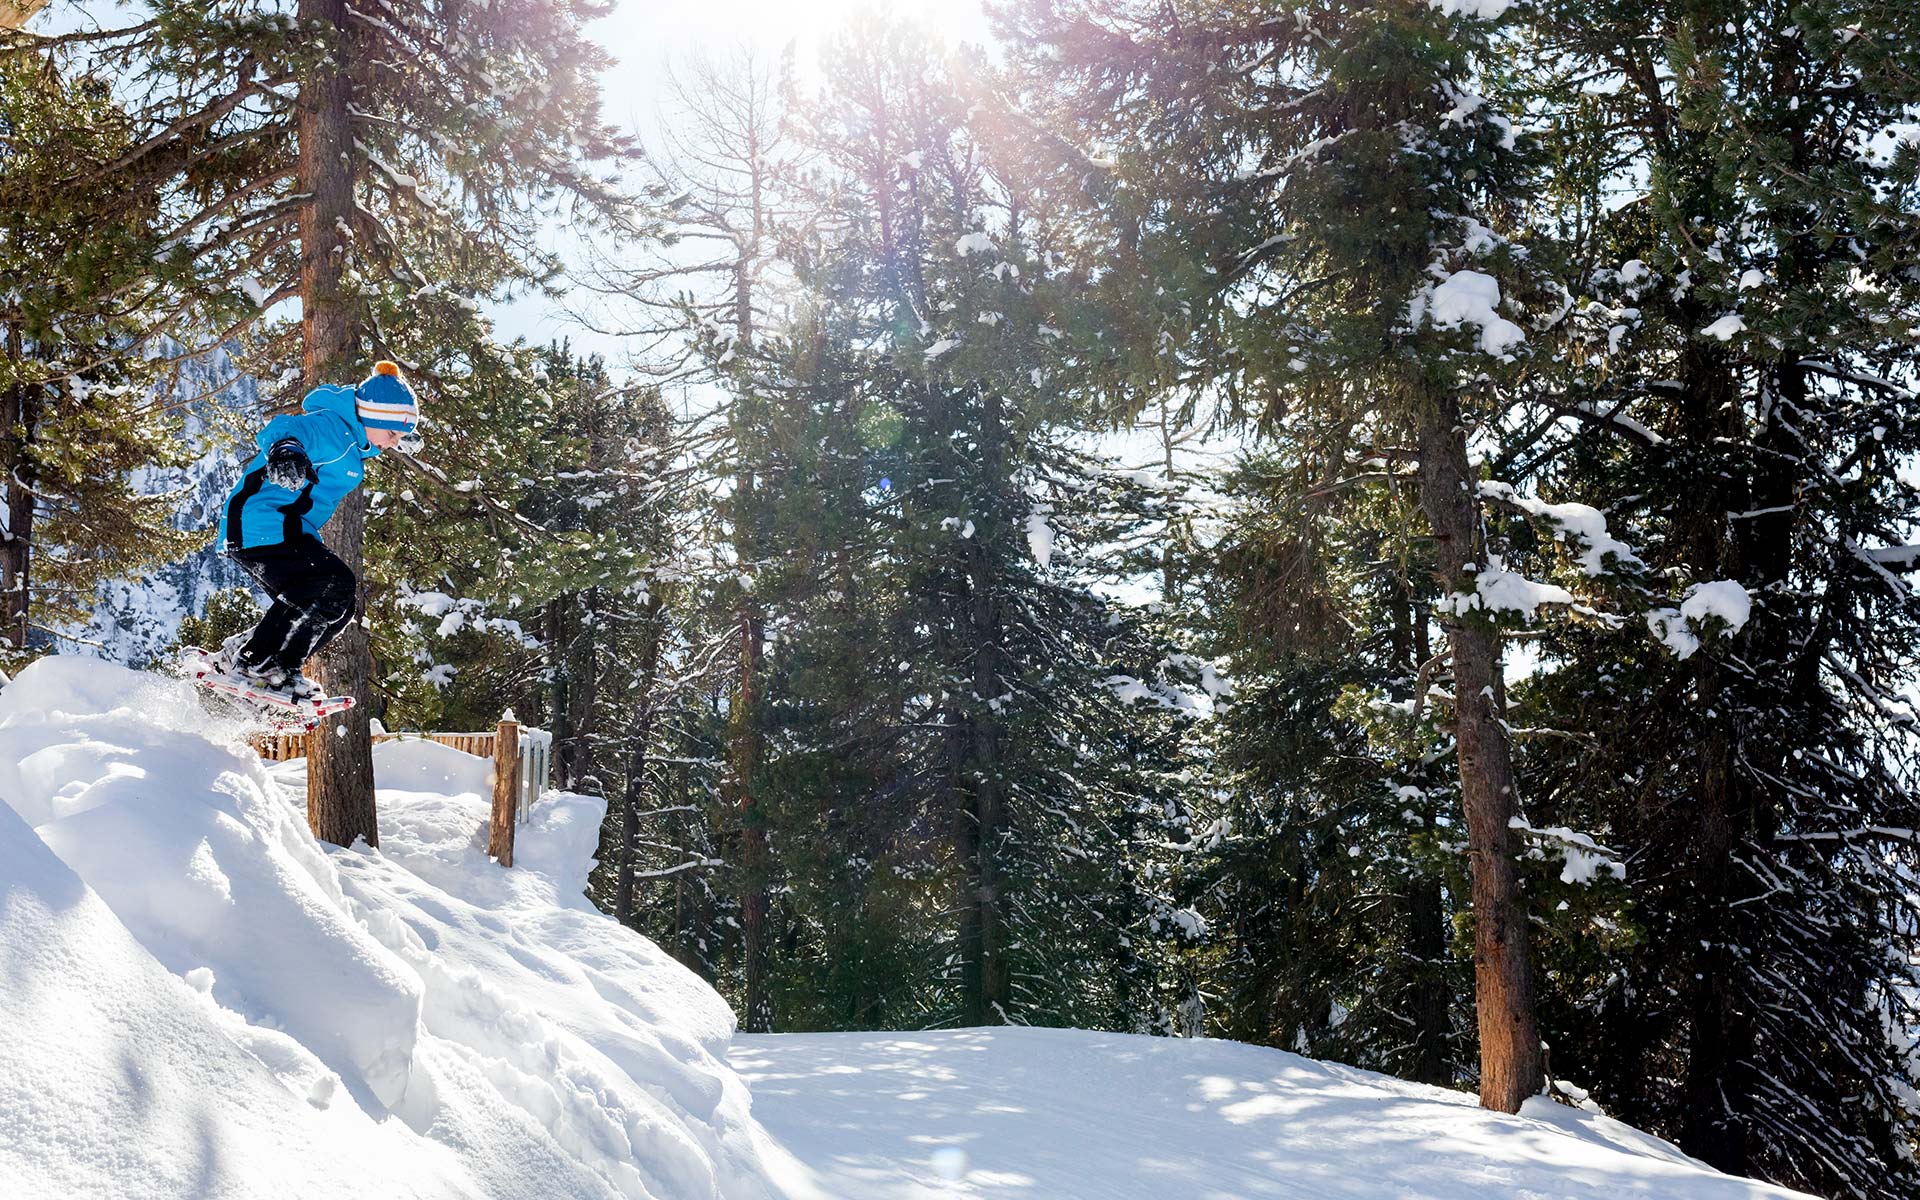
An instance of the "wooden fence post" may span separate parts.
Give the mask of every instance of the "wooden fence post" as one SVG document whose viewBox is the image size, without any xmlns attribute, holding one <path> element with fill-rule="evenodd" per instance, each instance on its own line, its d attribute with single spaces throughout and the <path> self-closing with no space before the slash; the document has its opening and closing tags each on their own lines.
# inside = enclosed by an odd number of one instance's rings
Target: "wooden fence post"
<svg viewBox="0 0 1920 1200">
<path fill-rule="evenodd" d="M 498 724 L 494 741 L 493 794 L 489 854 L 503 867 L 512 867 L 513 861 L 516 809 L 519 789 L 519 725 L 510 708 Z"/>
</svg>

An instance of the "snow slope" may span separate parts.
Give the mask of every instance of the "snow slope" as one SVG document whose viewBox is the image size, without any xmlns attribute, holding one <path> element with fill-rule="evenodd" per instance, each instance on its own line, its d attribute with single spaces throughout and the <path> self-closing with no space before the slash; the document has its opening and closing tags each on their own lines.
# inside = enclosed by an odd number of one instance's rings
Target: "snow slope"
<svg viewBox="0 0 1920 1200">
<path fill-rule="evenodd" d="M 735 1039 L 730 1060 L 753 1088 L 755 1116 L 818 1173 L 821 1187 L 840 1200 L 1483 1200 L 1499 1196 L 1530 1200 L 1777 1200 L 1802 1194 L 1720 1174 L 1662 1142 L 1618 1122 L 1538 1099 L 1519 1118 L 1487 1113 L 1465 1095 L 1239 1043 L 1007 1027 L 927 1033 L 742 1036 Z"/>
<path fill-rule="evenodd" d="M 266 769 L 230 728 L 204 716 L 187 685 L 88 659 L 55 656 L 32 665 L 0 693 L 0 1189 L 7 1200 L 200 1200 L 268 1196 L 531 1200 L 1261 1200 L 1664 1197 L 1673 1200 L 1753 1200 L 1794 1194 L 1716 1173 L 1628 1126 L 1539 1101 L 1518 1119 L 1482 1112 L 1468 1097 L 1242 1044 L 1025 1029 L 734 1038 L 732 1013 L 712 990 L 644 939 L 599 915 L 581 895 L 603 812 L 595 799 L 550 794 L 519 833 L 516 869 L 501 870 L 484 857 L 488 763 L 430 743 L 393 743 L 377 750 L 382 848 L 322 848 L 305 830 L 302 763 Z"/>
<path fill-rule="evenodd" d="M 722 1059 L 734 1022 L 721 998 L 650 943 L 598 915 L 580 893 L 598 835 L 600 801 L 561 794 L 542 802 L 519 836 L 519 867 L 504 872 L 484 857 L 486 762 L 429 743 L 397 743 L 377 751 L 383 848 L 323 849 L 306 831 L 297 764 L 276 780 L 227 728 L 202 715 L 188 685 L 77 657 L 53 657 L 32 665 L 0 693 L 0 1150 L 0 1190 L 10 1197 L 650 1197 L 656 1200 L 779 1200 L 811 1196 L 802 1171 L 752 1122 L 745 1088 Z"/>
</svg>

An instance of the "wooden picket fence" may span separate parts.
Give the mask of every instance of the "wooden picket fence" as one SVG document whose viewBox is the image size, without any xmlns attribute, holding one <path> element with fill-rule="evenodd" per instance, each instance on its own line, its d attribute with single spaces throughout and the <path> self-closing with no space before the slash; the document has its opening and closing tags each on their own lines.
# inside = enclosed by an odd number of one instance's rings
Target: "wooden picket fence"
<svg viewBox="0 0 1920 1200">
<path fill-rule="evenodd" d="M 512 866 L 515 825 L 528 819 L 532 806 L 546 790 L 550 779 L 552 738 L 549 731 L 522 727 L 509 710 L 492 732 L 383 732 L 372 735 L 375 743 L 400 740 L 428 740 L 471 755 L 493 760 L 493 804 L 488 852 L 504 866 Z M 306 756 L 317 731 L 262 733 L 253 738 L 254 749 L 267 761 L 285 761 Z"/>
</svg>

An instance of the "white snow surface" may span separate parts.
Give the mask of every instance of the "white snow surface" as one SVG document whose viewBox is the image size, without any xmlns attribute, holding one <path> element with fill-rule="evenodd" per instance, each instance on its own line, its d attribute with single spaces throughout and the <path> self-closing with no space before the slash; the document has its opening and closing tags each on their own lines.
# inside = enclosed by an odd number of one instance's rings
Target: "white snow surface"
<svg viewBox="0 0 1920 1200">
<path fill-rule="evenodd" d="M 1725 342 L 1747 329 L 1744 321 L 1738 314 L 1726 314 L 1701 330 L 1701 334 Z"/>
<path fill-rule="evenodd" d="M 1576 558 L 1583 573 L 1589 577 L 1607 573 L 1607 558 L 1611 555 L 1622 565 L 1644 565 L 1630 547 L 1610 534 L 1604 514 L 1594 507 L 1576 502 L 1552 504 L 1519 493 L 1510 485 L 1497 481 L 1482 481 L 1479 486 L 1480 495 L 1503 501 L 1550 522 L 1556 527 L 1555 539 L 1564 542 L 1571 537 L 1579 548 Z"/>
<path fill-rule="evenodd" d="M 821 1186 L 839 1200 L 1486 1200 L 1497 1198 L 1536 1200 L 1758 1200 L 1801 1196 L 1795 1192 L 1718 1173 L 1668 1144 L 1604 1116 L 1535 1098 L 1515 1117 L 1479 1110 L 1472 1096 L 1234 1042 L 1023 1028 L 916 1033 L 743 1036 L 734 1039 L 730 1061 L 752 1086 L 758 1119 L 819 1173 Z"/>
<path fill-rule="evenodd" d="M 1665 1197 L 1669 1200 L 1758 1200 L 1795 1194 L 1716 1173 L 1664 1143 L 1596 1114 L 1534 1100 L 1519 1118 L 1480 1111 L 1471 1097 L 1238 1043 L 1032 1029 L 740 1037 L 721 997 L 648 941 L 598 914 L 582 894 L 603 811 L 597 799 L 548 792 L 518 832 L 515 868 L 503 870 L 484 855 L 489 763 L 428 742 L 389 743 L 376 750 L 382 846 L 323 847 L 305 829 L 302 762 L 264 767 L 232 727 L 203 715 L 188 684 L 65 655 L 32 664 L 0 692 L 0 1004 L 0 1194 L 11 1200 L 220 1200 L 257 1197 L 536 1200 L 1261 1200 Z"/>
<path fill-rule="evenodd" d="M 1455 592 L 1441 598 L 1439 608 L 1463 616 L 1475 610 L 1518 613 L 1524 620 L 1532 621 L 1542 605 L 1572 605 L 1576 597 L 1558 585 L 1531 580 L 1520 574 L 1509 570 L 1498 556 L 1489 556 L 1489 563 L 1475 574 L 1473 592 Z"/>
<path fill-rule="evenodd" d="M 1680 608 L 1681 616 L 1703 626 L 1708 618 L 1715 618 L 1725 623 L 1730 631 L 1737 631 L 1743 627 L 1751 615 L 1751 596 L 1744 586 L 1734 580 L 1714 580 L 1691 586 Z"/>
<path fill-rule="evenodd" d="M 231 728 L 204 716 L 188 684 L 80 657 L 56 656 L 34 663 L 0 693 L 0 999 L 9 1023 L 0 1058 L 0 1193 L 25 1200 L 85 1197 L 648 1197 L 657 1200 L 780 1200 L 814 1195 L 803 1172 L 751 1119 L 746 1089 L 722 1059 L 735 1022 L 720 996 L 649 942 L 597 913 L 582 893 L 603 812 L 600 800 L 550 792 L 518 834 L 516 868 L 504 871 L 484 855 L 489 763 L 428 742 L 393 743 L 376 750 L 382 848 L 325 848 L 306 831 L 302 763 L 267 770 Z"/>
</svg>

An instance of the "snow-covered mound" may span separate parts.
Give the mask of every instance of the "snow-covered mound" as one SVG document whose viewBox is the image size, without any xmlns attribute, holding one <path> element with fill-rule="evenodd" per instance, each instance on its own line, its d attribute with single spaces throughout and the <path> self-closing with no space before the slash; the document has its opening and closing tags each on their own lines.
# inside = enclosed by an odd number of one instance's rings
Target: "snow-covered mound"
<svg viewBox="0 0 1920 1200">
<path fill-rule="evenodd" d="M 484 856 L 488 763 L 427 742 L 378 749 L 382 848 L 323 848 L 306 832 L 302 763 L 266 769 L 231 729 L 204 716 L 187 685 L 82 658 L 36 662 L 0 693 L 0 1191 L 7 1200 L 207 1200 L 218 1197 L 743 1200 L 1257 1200 L 1664 1197 L 1670 1200 L 1756 1200 L 1794 1194 L 1722 1175 L 1617 1122 L 1537 1101 L 1519 1118 L 1481 1112 L 1470 1097 L 1239 1044 L 1024 1029 L 733 1038 L 733 1015 L 711 989 L 651 944 L 596 912 L 581 894 L 603 812 L 595 799 L 548 796 L 519 833 L 516 868 L 502 871 Z"/>
<path fill-rule="evenodd" d="M 10 1197 L 648 1197 L 654 1200 L 774 1200 L 812 1195 L 801 1170 L 753 1123 L 744 1086 L 723 1061 L 734 1018 L 714 991 L 642 938 L 599 915 L 581 894 L 601 819 L 600 801 L 561 794 L 543 801 L 519 835 L 516 869 L 501 870 L 484 855 L 486 762 L 428 743 L 393 744 L 377 751 L 383 847 L 323 848 L 307 832 L 297 763 L 272 775 L 229 728 L 204 717 L 188 685 L 73 656 L 38 661 L 0 693 L 0 1105 L 0 1190 Z"/>
<path fill-rule="evenodd" d="M 818 1171 L 820 1186 L 839 1200 L 1480 1200 L 1783 1200 L 1803 1194 L 1721 1174 L 1652 1137 L 1604 1117 L 1535 1099 L 1518 1118 L 1485 1112 L 1469 1096 L 1239 1043 L 1034 1029 L 996 1029 L 929 1033 L 744 1036 L 735 1039 L 730 1060 L 753 1087 L 755 1114 L 782 1142 Z"/>
</svg>

